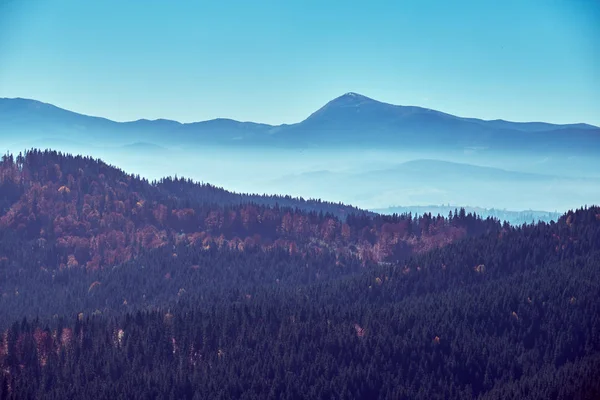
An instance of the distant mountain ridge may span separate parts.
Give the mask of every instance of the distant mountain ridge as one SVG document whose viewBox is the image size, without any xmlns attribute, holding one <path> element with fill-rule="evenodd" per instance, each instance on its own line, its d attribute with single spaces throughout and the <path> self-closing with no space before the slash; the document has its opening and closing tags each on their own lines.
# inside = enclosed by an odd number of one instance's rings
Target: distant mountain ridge
<svg viewBox="0 0 600 400">
<path fill-rule="evenodd" d="M 163 119 L 151 120 L 143 119 L 127 122 L 116 122 L 105 118 L 83 115 L 35 100 L 0 98 L 0 127 L 4 139 L 21 138 L 37 138 L 50 135 L 62 139 L 84 139 L 95 144 L 129 144 L 133 142 L 149 142 L 160 145 L 176 143 L 187 145 L 209 144 L 239 146 L 314 147 L 325 146 L 348 147 L 357 146 L 384 147 L 391 145 L 406 148 L 460 149 L 475 148 L 498 150 L 533 151 L 543 150 L 560 152 L 571 151 L 600 152 L 600 127 L 584 124 L 553 124 L 542 122 L 515 122 L 500 120 L 485 121 L 480 119 L 460 117 L 434 110 L 413 106 L 399 106 L 381 102 L 359 94 L 350 92 L 332 100 L 300 122 L 275 126 L 253 122 L 243 122 L 222 118 L 190 123 L 184 123 Z"/>
<path fill-rule="evenodd" d="M 600 195 L 600 178 L 582 177 L 577 178 L 550 174 L 534 173 L 463 163 L 429 159 L 416 159 L 385 168 L 365 171 L 341 171 L 319 170 L 310 172 L 286 175 L 269 182 L 264 182 L 264 187 L 271 187 L 295 195 L 305 193 L 311 197 L 328 198 L 336 194 L 363 208 L 381 210 L 393 205 L 411 205 L 445 204 L 476 205 L 485 208 L 524 210 L 528 209 L 555 210 L 565 211 L 579 204 L 593 204 Z"/>
<path fill-rule="evenodd" d="M 448 216 L 449 213 L 454 213 L 458 210 L 464 209 L 466 213 L 471 213 L 482 216 L 483 218 L 492 217 L 501 221 L 505 221 L 515 226 L 519 226 L 525 223 L 529 224 L 533 222 L 543 221 L 544 222 L 557 221 L 564 214 L 556 212 L 533 210 L 525 210 L 517 211 L 501 209 L 488 208 L 465 206 L 441 205 L 431 205 L 427 206 L 395 206 L 384 208 L 371 210 L 384 215 L 411 213 L 414 217 L 428 213 L 435 215 L 439 215 Z"/>
</svg>

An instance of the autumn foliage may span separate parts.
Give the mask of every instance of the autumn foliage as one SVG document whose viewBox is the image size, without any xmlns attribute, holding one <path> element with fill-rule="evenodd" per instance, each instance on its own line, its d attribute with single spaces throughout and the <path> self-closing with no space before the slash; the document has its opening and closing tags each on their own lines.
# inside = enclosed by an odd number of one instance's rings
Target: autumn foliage
<svg viewBox="0 0 600 400">
<path fill-rule="evenodd" d="M 141 251 L 183 243 L 208 249 L 216 247 L 243 251 L 250 248 L 286 248 L 291 254 L 333 250 L 339 254 L 358 256 L 364 263 L 398 260 L 414 253 L 420 253 L 442 246 L 469 235 L 500 228 L 497 222 L 457 213 L 450 219 L 428 215 L 417 218 L 407 215 L 381 216 L 358 212 L 339 217 L 327 212 L 306 209 L 306 202 L 297 201 L 297 207 L 270 206 L 253 202 L 231 202 L 231 193 L 210 186 L 194 184 L 187 180 L 170 178 L 151 183 L 91 158 L 67 156 L 56 152 L 32 150 L 15 158 L 6 154 L 0 163 L 0 216 L 0 229 L 14 230 L 38 248 L 53 247 L 57 253 L 55 265 L 40 265 L 41 268 L 85 268 L 92 270 L 117 265 L 136 257 Z M 331 209 L 331 203 L 311 204 L 312 209 L 321 204 L 323 209 Z M 343 214 L 348 210 L 344 208 L 339 210 Z"/>
</svg>

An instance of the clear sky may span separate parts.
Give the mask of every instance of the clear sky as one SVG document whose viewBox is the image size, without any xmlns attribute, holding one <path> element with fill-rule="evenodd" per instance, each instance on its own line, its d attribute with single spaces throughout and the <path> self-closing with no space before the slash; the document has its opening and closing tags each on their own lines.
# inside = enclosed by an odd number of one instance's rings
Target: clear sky
<svg viewBox="0 0 600 400">
<path fill-rule="evenodd" d="M 122 120 L 166 118 L 187 122 L 222 117 L 271 123 L 291 123 L 300 121 L 332 98 L 351 91 L 394 104 L 418 105 L 459 115 L 491 119 L 500 118 L 520 121 L 585 122 L 600 125 L 600 0 L 573 0 L 431 1 L 239 0 L 191 1 L 183 0 L 0 0 L 0 96 L 33 98 L 82 113 Z"/>
</svg>

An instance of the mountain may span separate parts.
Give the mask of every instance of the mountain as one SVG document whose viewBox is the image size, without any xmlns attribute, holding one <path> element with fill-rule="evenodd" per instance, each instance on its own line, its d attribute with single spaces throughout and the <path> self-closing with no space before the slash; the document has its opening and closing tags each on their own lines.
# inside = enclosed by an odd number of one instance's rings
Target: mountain
<svg viewBox="0 0 600 400">
<path fill-rule="evenodd" d="M 221 119 L 184 124 L 168 120 L 143 120 L 121 123 L 102 118 L 82 115 L 37 101 L 24 99 L 0 99 L 0 126 L 5 141 L 28 138 L 33 139 L 45 136 L 82 141 L 92 144 L 128 144 L 134 142 L 150 142 L 160 145 L 195 145 L 268 146 L 297 148 L 330 147 L 344 148 L 360 146 L 374 148 L 384 148 L 391 146 L 408 149 L 447 149 L 458 150 L 475 148 L 501 151 L 569 153 L 581 152 L 594 154 L 600 151 L 600 128 L 584 124 L 569 124 L 561 125 L 538 122 L 523 123 L 498 120 L 489 121 L 459 117 L 422 107 L 390 105 L 355 93 L 348 93 L 331 101 L 303 121 L 295 124 L 275 126 L 264 124 Z"/>
<path fill-rule="evenodd" d="M 50 136 L 56 138 L 87 141 L 92 138 L 88 134 L 100 132 L 108 139 L 117 139 L 117 132 L 125 125 L 103 118 L 84 115 L 62 109 L 53 105 L 32 100 L 19 98 L 11 99 L 2 98 L 0 102 L 0 128 L 3 133 L 3 139 L 16 138 L 20 140 L 31 139 L 37 139 L 41 136 Z"/>
<path fill-rule="evenodd" d="M 304 194 L 312 197 L 329 198 L 335 194 L 363 208 L 372 209 L 386 208 L 393 204 L 407 204 L 422 205 L 440 203 L 475 205 L 486 208 L 568 210 L 576 207 L 580 204 L 594 204 L 600 196 L 600 178 L 577 178 L 515 171 L 463 163 L 426 159 L 418 159 L 397 164 L 393 167 L 362 172 L 334 171 L 323 170 L 297 174 L 290 174 L 274 180 L 264 182 L 263 187 L 278 189 L 294 195 Z"/>
<path fill-rule="evenodd" d="M 489 126 L 504 129 L 514 129 L 526 132 L 532 132 L 549 131 L 566 128 L 583 129 L 597 129 L 598 127 L 591 125 L 582 123 L 574 124 L 553 124 L 541 122 L 516 122 L 506 121 L 501 119 L 484 121 L 484 120 L 469 118 L 461 118 L 464 120 L 489 125 Z"/>
<path fill-rule="evenodd" d="M 363 178 L 368 179 L 380 176 L 402 177 L 403 178 L 411 176 L 416 180 L 421 180 L 425 179 L 451 181 L 459 179 L 490 180 L 515 182 L 528 181 L 555 180 L 560 178 L 554 176 L 513 171 L 497 168 L 431 159 L 418 159 L 402 163 L 393 168 L 377 171 L 371 171 L 361 174 Z"/>
<path fill-rule="evenodd" d="M 333 100 L 302 122 L 289 128 L 294 137 L 318 145 L 324 143 L 343 145 L 358 144 L 367 146 L 390 145 L 412 148 L 449 149 L 482 148 L 498 150 L 549 150 L 554 151 L 563 150 L 584 149 L 584 145 L 593 147 L 595 152 L 600 149 L 600 128 L 583 124 L 574 124 L 562 125 L 539 123 L 523 123 L 500 121 L 487 121 L 470 118 L 462 118 L 431 109 L 411 106 L 400 106 L 383 103 L 355 93 L 348 93 Z"/>
</svg>

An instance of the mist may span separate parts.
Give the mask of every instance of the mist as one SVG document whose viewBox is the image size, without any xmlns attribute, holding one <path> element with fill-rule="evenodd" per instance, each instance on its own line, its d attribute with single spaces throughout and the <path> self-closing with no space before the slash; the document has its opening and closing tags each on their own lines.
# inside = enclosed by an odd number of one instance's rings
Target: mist
<svg viewBox="0 0 600 400">
<path fill-rule="evenodd" d="M 86 145 L 73 141 L 46 138 L 21 142 L 1 143 L 3 151 L 15 153 L 31 148 L 50 148 L 68 153 L 88 155 L 119 167 L 128 173 L 137 174 L 150 180 L 156 180 L 168 176 L 187 177 L 199 182 L 209 183 L 236 192 L 266 194 L 287 194 L 295 197 L 312 198 L 344 203 L 371 210 L 397 206 L 419 206 L 444 204 L 513 210 L 566 211 L 581 205 L 597 203 L 600 198 L 600 164 L 594 157 L 537 153 L 493 152 L 482 150 L 447 151 L 389 150 L 377 148 L 335 148 L 331 147 L 295 149 L 270 147 L 214 146 L 167 147 L 147 142 L 138 142 L 112 146 Z"/>
</svg>

